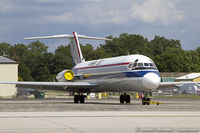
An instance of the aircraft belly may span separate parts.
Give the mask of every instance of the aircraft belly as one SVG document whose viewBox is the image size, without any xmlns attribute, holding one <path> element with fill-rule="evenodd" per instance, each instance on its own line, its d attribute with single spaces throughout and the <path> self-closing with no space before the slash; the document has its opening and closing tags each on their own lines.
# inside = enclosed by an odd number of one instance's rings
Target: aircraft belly
<svg viewBox="0 0 200 133">
<path fill-rule="evenodd" d="M 140 91 L 143 87 L 142 82 L 142 78 L 126 78 L 122 79 L 109 79 L 102 82 L 101 81 L 96 83 L 100 84 L 99 85 L 99 89 L 104 90 L 106 90 L 104 91 L 108 90 L 112 92 L 127 92 Z"/>
<path fill-rule="evenodd" d="M 143 82 L 143 78 L 141 77 L 139 78 L 119 78 L 103 79 L 98 79 L 90 80 L 90 82 L 97 83 L 98 85 L 98 87 L 93 88 L 92 87 L 91 92 L 135 92 L 146 91 L 150 91 L 144 87 Z"/>
</svg>

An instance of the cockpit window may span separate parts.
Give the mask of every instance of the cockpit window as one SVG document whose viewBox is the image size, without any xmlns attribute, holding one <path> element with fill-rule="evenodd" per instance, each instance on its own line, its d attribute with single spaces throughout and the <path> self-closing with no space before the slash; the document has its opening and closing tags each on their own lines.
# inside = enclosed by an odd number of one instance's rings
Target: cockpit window
<svg viewBox="0 0 200 133">
<path fill-rule="evenodd" d="M 151 63 L 149 63 L 149 66 L 153 66 L 153 64 Z"/>
<path fill-rule="evenodd" d="M 133 69 L 135 69 L 137 67 L 138 63 L 134 62 L 136 63 L 133 63 L 132 68 Z"/>
<path fill-rule="evenodd" d="M 140 67 L 143 66 L 143 63 L 138 63 L 139 68 Z"/>
<path fill-rule="evenodd" d="M 136 67 L 137 65 L 137 63 L 135 63 L 134 62 L 133 67 Z"/>
<path fill-rule="evenodd" d="M 132 70 L 137 70 L 150 69 L 157 69 L 155 65 L 153 64 L 155 63 L 146 63 L 138 62 L 140 63 L 134 62 L 132 66 Z"/>
<path fill-rule="evenodd" d="M 132 64 L 129 64 L 128 67 L 130 70 L 132 66 Z"/>
</svg>

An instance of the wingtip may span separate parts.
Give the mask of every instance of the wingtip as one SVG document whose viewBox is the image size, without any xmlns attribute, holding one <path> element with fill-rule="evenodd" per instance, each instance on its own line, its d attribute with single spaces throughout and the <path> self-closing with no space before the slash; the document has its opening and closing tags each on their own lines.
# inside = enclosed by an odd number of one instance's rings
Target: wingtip
<svg viewBox="0 0 200 133">
<path fill-rule="evenodd" d="M 105 38 L 107 39 L 104 40 L 111 41 L 113 40 L 111 39 Z"/>
</svg>

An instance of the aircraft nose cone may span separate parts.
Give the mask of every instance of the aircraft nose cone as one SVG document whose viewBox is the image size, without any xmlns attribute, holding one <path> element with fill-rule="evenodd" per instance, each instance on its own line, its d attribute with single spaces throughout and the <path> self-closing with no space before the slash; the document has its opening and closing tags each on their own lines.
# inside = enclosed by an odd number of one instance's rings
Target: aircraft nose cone
<svg viewBox="0 0 200 133">
<path fill-rule="evenodd" d="M 144 87 L 148 89 L 153 90 L 157 89 L 158 85 L 159 86 L 161 78 L 160 80 L 160 78 L 157 74 L 153 73 L 148 73 L 144 75 L 143 79 L 143 83 Z"/>
</svg>

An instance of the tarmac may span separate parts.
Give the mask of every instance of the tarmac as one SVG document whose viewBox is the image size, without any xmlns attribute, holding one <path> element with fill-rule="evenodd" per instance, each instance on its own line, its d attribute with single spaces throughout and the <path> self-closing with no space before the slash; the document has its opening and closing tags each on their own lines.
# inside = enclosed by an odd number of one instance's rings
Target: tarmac
<svg viewBox="0 0 200 133">
<path fill-rule="evenodd" d="M 140 99 L 132 99 L 130 104 L 120 104 L 118 98 L 106 99 L 98 100 L 100 99 L 90 99 L 89 101 L 87 98 L 84 104 L 74 104 L 73 102 L 73 98 L 67 98 L 59 99 L 49 98 L 47 99 L 40 100 L 36 99 L 30 99 L 18 100 L 20 99 L 12 100 L 0 100 L 0 112 L 51 112 L 82 111 L 200 111 L 200 100 L 180 99 L 152 99 L 152 101 L 158 102 L 162 103 L 159 105 L 155 104 L 151 104 L 150 106 L 147 105 L 143 106 Z"/>
<path fill-rule="evenodd" d="M 120 133 L 129 132 L 131 133 L 136 132 L 195 132 L 200 132 L 200 101 L 196 100 L 180 99 L 151 99 L 155 101 L 158 101 L 163 104 L 157 105 L 156 104 L 141 106 L 141 101 L 135 99 L 129 104 L 119 104 L 119 99 L 90 100 L 86 100 L 86 104 L 74 104 L 72 98 L 70 99 L 51 99 L 37 100 L 33 99 L 21 100 L 0 100 L 0 133 L 70 133 L 96 133 L 116 132 Z"/>
</svg>

